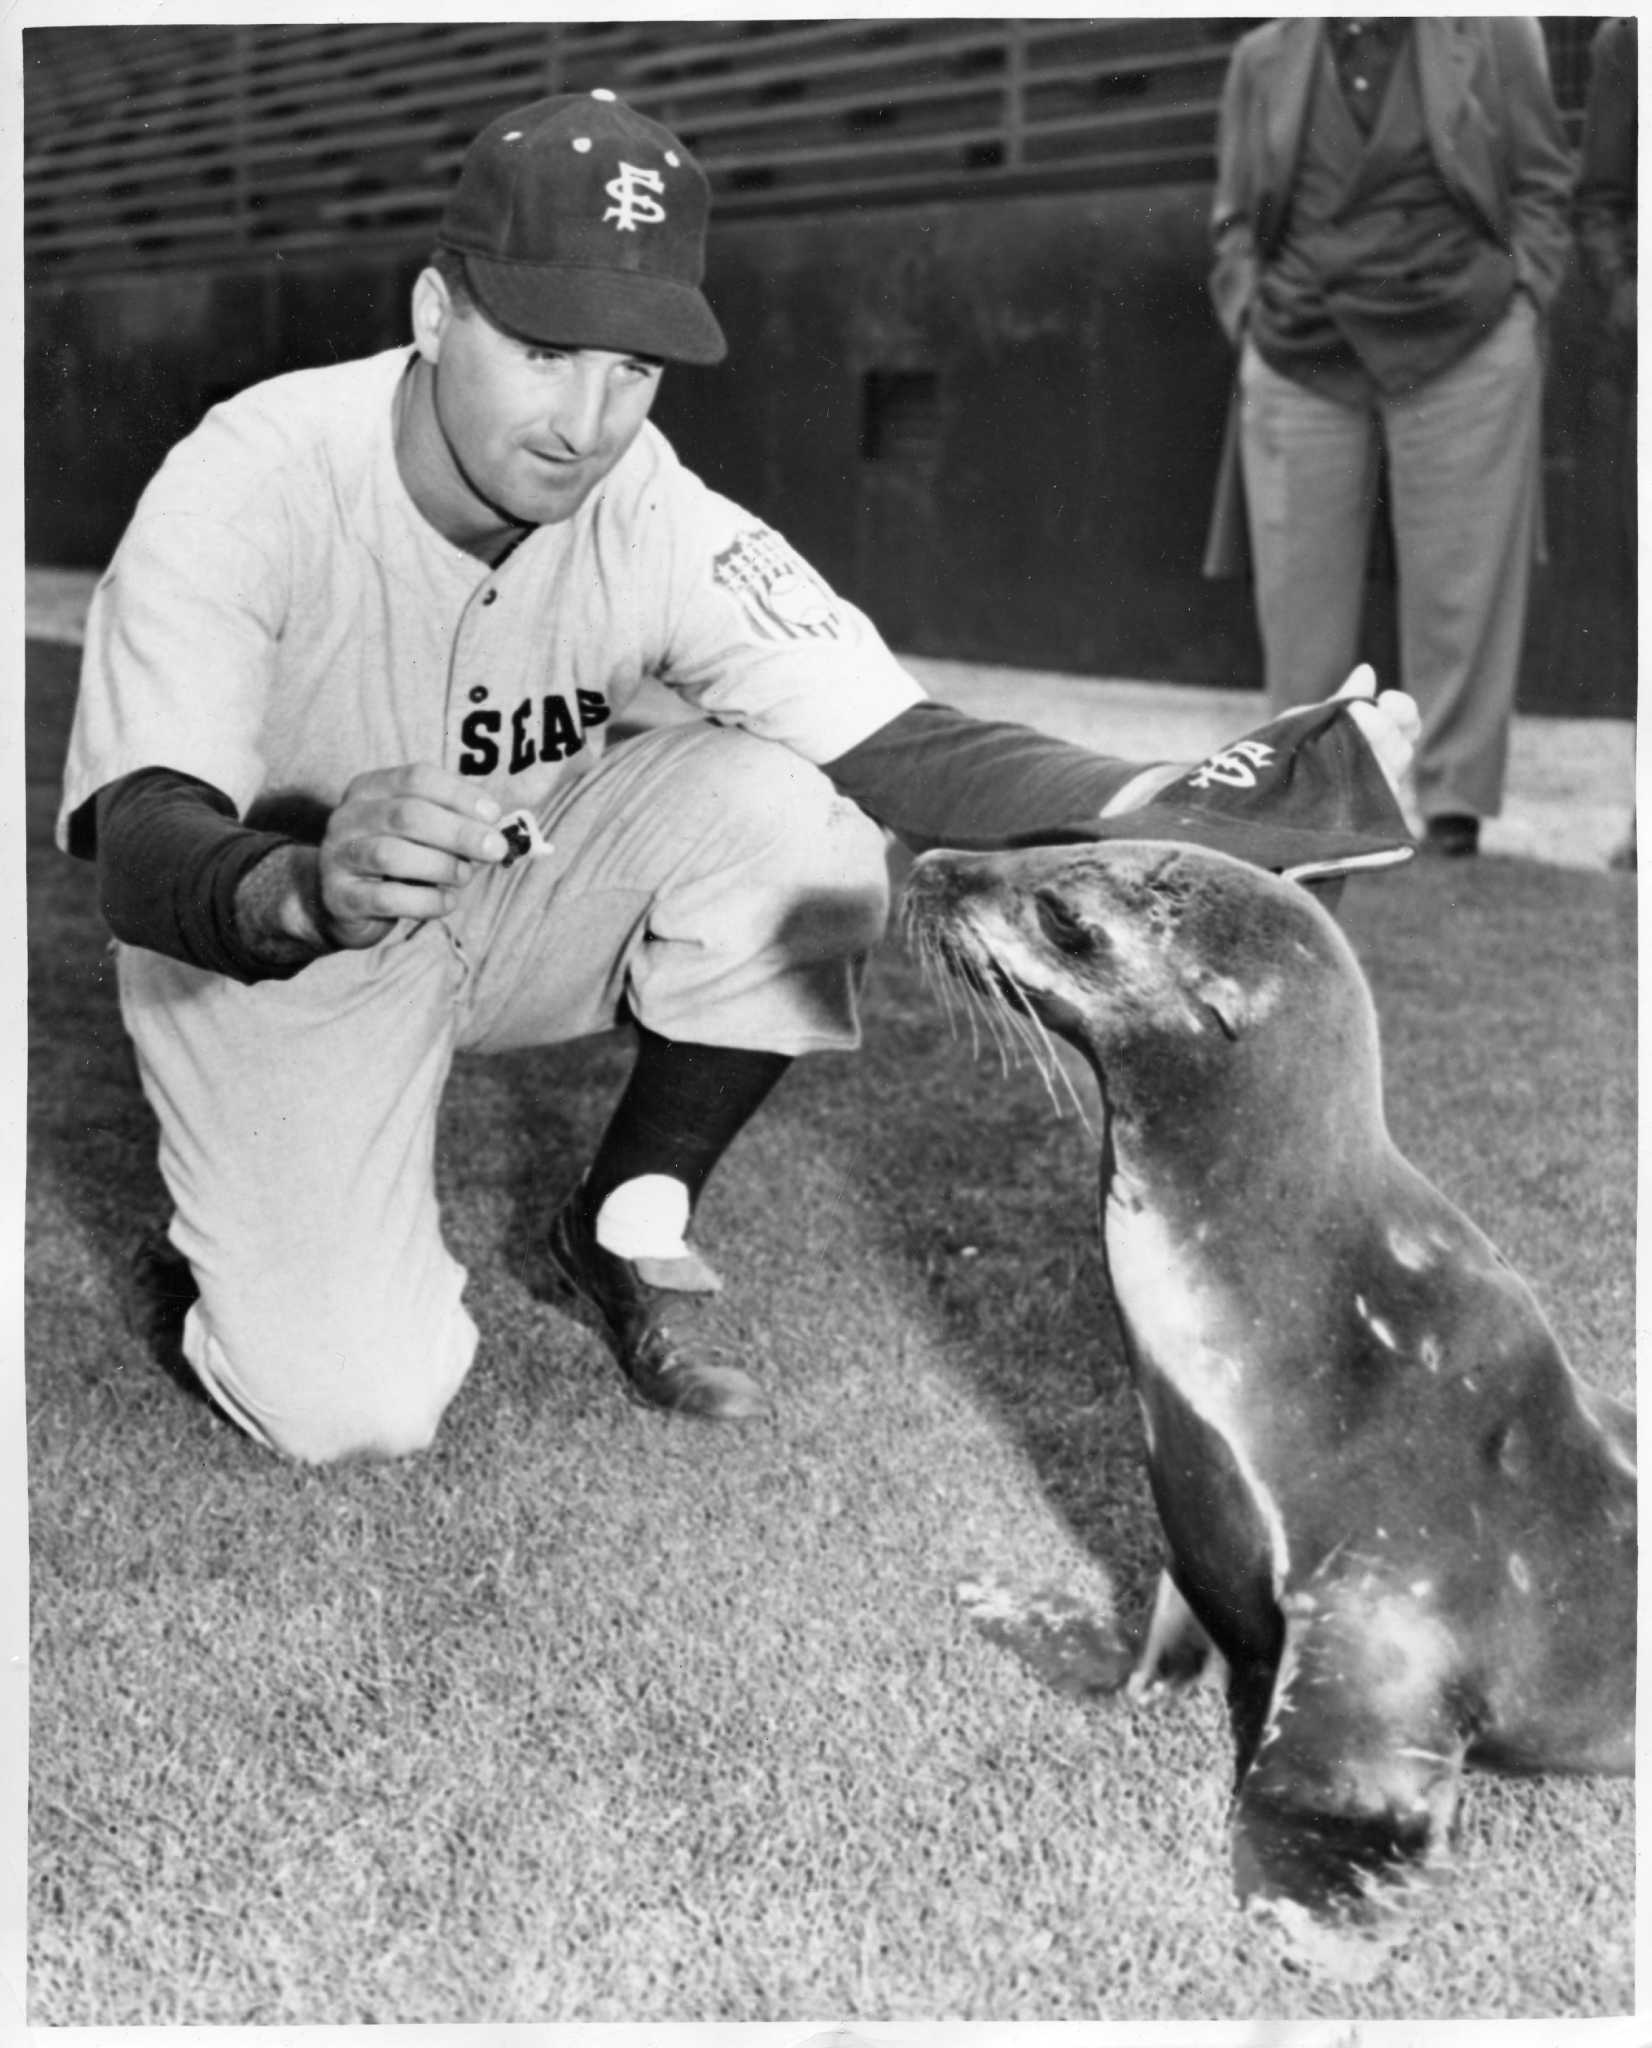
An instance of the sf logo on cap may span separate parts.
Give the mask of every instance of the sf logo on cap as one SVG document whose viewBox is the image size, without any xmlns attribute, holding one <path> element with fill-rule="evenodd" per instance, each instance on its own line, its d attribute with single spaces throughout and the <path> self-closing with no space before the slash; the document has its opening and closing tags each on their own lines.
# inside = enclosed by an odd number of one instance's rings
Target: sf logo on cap
<svg viewBox="0 0 1652 2048">
<path fill-rule="evenodd" d="M 616 203 L 605 211 L 601 219 L 615 221 L 619 231 L 635 231 L 638 223 L 657 224 L 666 218 L 665 209 L 650 195 L 664 192 L 664 180 L 658 172 L 622 161 L 618 176 L 606 184 L 605 191 Z"/>
</svg>

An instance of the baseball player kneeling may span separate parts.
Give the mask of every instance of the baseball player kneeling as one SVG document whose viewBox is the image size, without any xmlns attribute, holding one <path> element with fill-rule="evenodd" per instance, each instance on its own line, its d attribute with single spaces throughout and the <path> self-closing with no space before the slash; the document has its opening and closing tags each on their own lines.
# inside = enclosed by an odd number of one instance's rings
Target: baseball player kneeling
<svg viewBox="0 0 1652 2048">
<path fill-rule="evenodd" d="M 433 1175 L 437 1110 L 452 1057 L 632 1028 L 636 1061 L 605 1136 L 552 1222 L 546 1253 L 644 1405 L 722 1421 L 765 1414 L 766 1394 L 742 1365 L 699 1356 L 669 1326 L 672 1297 L 720 1284 L 689 1237 L 695 1204 L 719 1158 L 797 1055 L 855 1045 L 857 968 L 886 923 L 887 841 L 981 847 L 1141 830 L 1199 837 L 1304 876 L 1405 856 L 1410 844 L 1391 792 L 1416 731 L 1408 699 L 1346 699 L 1253 735 L 1195 771 L 1124 763 L 935 704 L 782 537 L 689 474 L 648 418 L 665 363 L 714 364 L 725 341 L 701 292 L 707 184 L 675 136 L 601 92 L 545 99 L 490 123 L 471 147 L 411 301 L 412 346 L 263 382 L 214 409 L 171 454 L 144 494 L 92 606 L 59 826 L 60 845 L 95 862 L 118 952 L 121 1010 L 158 1123 L 184 1358 L 215 1403 L 258 1440 L 305 1461 L 423 1447 L 470 1367 L 478 1339 L 438 1217 Z M 704 715 L 612 745 L 617 720 L 651 677 Z"/>
</svg>

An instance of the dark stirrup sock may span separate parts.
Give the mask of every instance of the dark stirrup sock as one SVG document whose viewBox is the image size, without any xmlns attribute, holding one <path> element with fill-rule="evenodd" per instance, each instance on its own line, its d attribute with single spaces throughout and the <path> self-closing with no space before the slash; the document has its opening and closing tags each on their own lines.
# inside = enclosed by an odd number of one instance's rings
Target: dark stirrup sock
<svg viewBox="0 0 1652 2048">
<path fill-rule="evenodd" d="M 789 1055 L 669 1040 L 639 1025 L 634 1068 L 585 1178 L 581 1198 L 587 1217 L 593 1220 L 606 1197 L 623 1183 L 648 1175 L 666 1175 L 686 1185 L 692 1206 L 720 1158 L 776 1085 L 792 1061 Z"/>
</svg>

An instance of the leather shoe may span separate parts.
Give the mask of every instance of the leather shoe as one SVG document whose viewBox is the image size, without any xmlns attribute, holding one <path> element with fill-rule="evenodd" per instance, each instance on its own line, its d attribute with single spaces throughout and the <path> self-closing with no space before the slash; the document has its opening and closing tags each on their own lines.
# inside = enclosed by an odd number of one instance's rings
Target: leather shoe
<svg viewBox="0 0 1652 2048">
<path fill-rule="evenodd" d="M 1441 814 L 1430 818 L 1425 827 L 1424 848 L 1427 853 L 1446 858 L 1474 857 L 1477 853 L 1479 841 L 1479 819 L 1469 814 Z"/>
<path fill-rule="evenodd" d="M 612 1254 L 598 1244 L 578 1189 L 550 1222 L 547 1248 L 551 1264 L 566 1289 L 587 1312 L 620 1365 L 629 1398 L 640 1405 L 706 1420 L 737 1421 L 769 1416 L 771 1404 L 756 1383 L 740 1369 L 699 1360 L 680 1350 L 662 1321 L 663 1292 L 645 1283 L 633 1261 Z"/>
</svg>

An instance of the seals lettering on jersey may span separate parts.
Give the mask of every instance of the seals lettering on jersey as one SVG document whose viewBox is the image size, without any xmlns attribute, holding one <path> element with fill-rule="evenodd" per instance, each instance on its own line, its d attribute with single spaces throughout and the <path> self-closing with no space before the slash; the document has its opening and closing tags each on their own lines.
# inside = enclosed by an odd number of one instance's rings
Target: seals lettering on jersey
<svg viewBox="0 0 1652 2048">
<path fill-rule="evenodd" d="M 459 733 L 464 747 L 457 764 L 461 775 L 487 776 L 500 771 L 504 736 L 508 734 L 508 752 L 503 771 L 517 776 L 538 763 L 557 763 L 583 750 L 586 732 L 607 722 L 612 712 L 605 696 L 600 691 L 576 690 L 573 708 L 561 693 L 548 693 L 539 699 L 523 698 L 508 715 L 496 708 L 474 710 L 462 722 Z"/>
<path fill-rule="evenodd" d="M 757 631 L 766 639 L 842 638 L 844 626 L 831 593 L 780 535 L 766 527 L 754 527 L 739 534 L 731 545 L 714 558 L 713 580 L 736 598 Z"/>
</svg>

